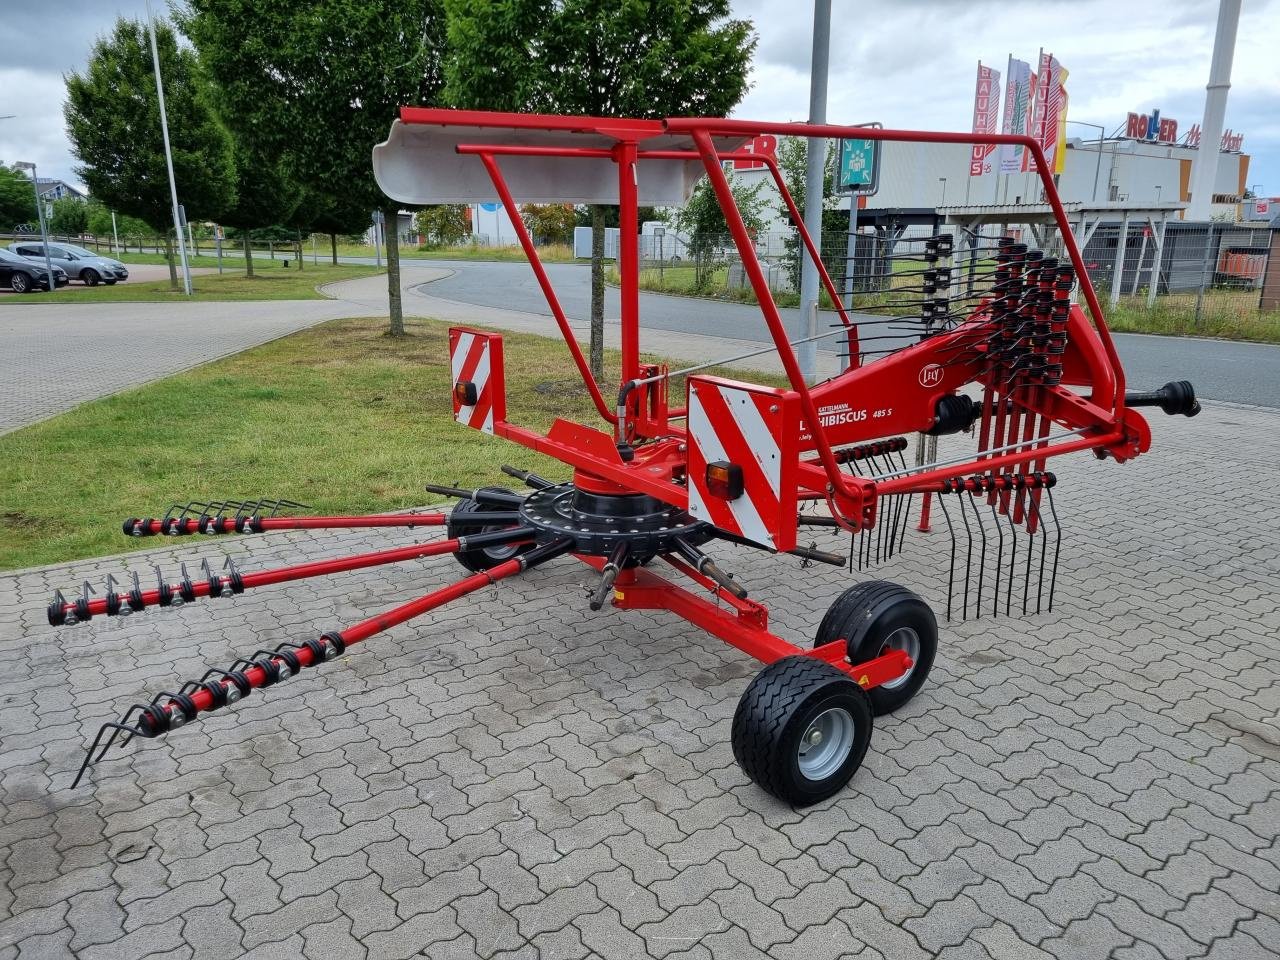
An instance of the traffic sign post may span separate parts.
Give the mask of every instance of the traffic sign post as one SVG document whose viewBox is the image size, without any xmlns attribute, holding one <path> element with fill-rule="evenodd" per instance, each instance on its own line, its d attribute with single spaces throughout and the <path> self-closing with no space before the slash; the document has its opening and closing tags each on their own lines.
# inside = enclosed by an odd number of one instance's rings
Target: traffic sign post
<svg viewBox="0 0 1280 960">
<path fill-rule="evenodd" d="M 835 188 L 837 193 L 849 195 L 850 205 L 844 288 L 849 310 L 853 305 L 854 281 L 856 273 L 856 237 L 858 201 L 860 196 L 875 194 L 878 190 L 880 163 L 880 141 L 860 138 L 840 140 Z M 879 128 L 879 122 L 865 125 Z"/>
</svg>

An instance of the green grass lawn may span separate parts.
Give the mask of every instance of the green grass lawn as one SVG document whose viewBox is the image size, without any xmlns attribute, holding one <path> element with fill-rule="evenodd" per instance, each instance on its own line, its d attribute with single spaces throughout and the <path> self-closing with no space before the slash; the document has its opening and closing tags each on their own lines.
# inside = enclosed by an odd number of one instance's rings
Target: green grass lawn
<svg viewBox="0 0 1280 960">
<path fill-rule="evenodd" d="M 269 497 L 297 500 L 323 514 L 387 511 L 432 501 L 422 484 L 515 485 L 499 470 L 508 462 L 557 479 L 568 479 L 567 467 L 514 444 L 455 424 L 452 418 L 446 323 L 406 319 L 407 337 L 387 337 L 385 317 L 333 321 L 173 377 L 85 405 L 0 438 L 0 570 L 158 546 L 157 538 L 125 538 L 119 526 L 127 516 L 160 516 L 175 501 Z M 508 414 L 512 421 L 544 431 L 557 415 L 600 424 L 560 339 L 506 333 Z M 605 382 L 617 383 L 619 355 L 609 351 Z M 682 382 L 671 385 L 672 397 L 683 396 Z M 776 384 L 776 377 L 752 377 Z"/>
<path fill-rule="evenodd" d="M 379 274 L 381 269 L 371 266 L 350 265 L 307 267 L 302 270 L 273 267 L 267 262 L 255 265 L 255 276 L 247 277 L 242 269 L 227 269 L 224 274 L 193 275 L 194 301 L 229 301 L 325 299 L 316 287 L 332 282 Z M 168 279 L 156 281 L 128 281 L 111 286 L 101 285 L 91 288 L 74 282 L 52 294 L 44 293 L 0 298 L 0 311 L 7 305 L 58 302 L 62 303 L 99 302 L 189 302 L 181 288 L 173 291 Z"/>
</svg>

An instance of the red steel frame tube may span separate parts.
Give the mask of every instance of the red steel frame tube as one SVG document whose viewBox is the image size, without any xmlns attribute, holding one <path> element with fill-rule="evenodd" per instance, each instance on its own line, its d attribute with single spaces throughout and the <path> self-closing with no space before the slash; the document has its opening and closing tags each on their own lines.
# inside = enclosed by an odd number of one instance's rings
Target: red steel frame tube
<svg viewBox="0 0 1280 960">
<path fill-rule="evenodd" d="M 879 496 L 935 491 L 940 490 L 941 481 L 961 476 L 967 471 L 977 469 L 995 473 L 1001 468 L 1036 460 L 1044 457 L 1091 449 L 1100 449 L 1124 440 L 1125 435 L 1121 430 L 1100 436 L 1083 437 L 1076 440 L 1065 441 L 1046 447 L 1039 447 L 992 457 L 969 464 L 960 464 L 943 469 L 932 470 L 876 482 L 876 491 Z"/>
<path fill-rule="evenodd" d="M 724 174 L 710 134 L 703 129 L 694 129 L 692 134 L 742 260 L 791 386 L 798 393 L 805 423 L 813 425 L 812 432 L 818 455 L 833 489 L 854 495 L 858 492 L 850 488 L 834 457 L 831 447 L 822 429 L 814 403 L 761 268 L 749 234 L 734 200 L 731 188 Z"/>
<path fill-rule="evenodd" d="M 763 164 L 769 169 L 777 189 L 795 223 L 803 225 L 803 217 L 786 185 L 776 160 L 769 155 L 733 152 L 717 153 L 721 160 L 740 159 Z M 820 279 L 844 325 L 856 329 L 826 268 L 808 231 L 800 228 L 799 234 L 811 260 L 816 264 Z M 638 153 L 641 159 L 691 160 L 701 158 L 699 153 L 692 151 L 668 150 L 643 150 Z"/>
<path fill-rule="evenodd" d="M 841 139 L 856 138 L 908 142 L 973 144 L 1022 146 L 1031 151 L 1045 194 L 1060 228 L 1063 244 L 1076 271 L 1076 276 L 1095 323 L 1095 327 L 1108 358 L 1111 376 L 1112 406 L 1117 422 L 1124 405 L 1125 380 L 1122 366 L 1102 310 L 1053 182 L 1042 148 L 1036 140 L 1025 135 L 959 133 L 903 130 L 818 124 L 756 122 L 730 119 L 670 118 L 665 125 L 667 132 L 691 134 L 696 140 L 718 134 L 727 135 L 754 136 L 764 133 Z"/>
<path fill-rule="evenodd" d="M 619 236 L 619 267 L 620 273 L 622 381 L 627 382 L 639 378 L 639 328 L 640 324 L 639 307 L 638 178 L 636 142 L 624 140 L 615 147 L 615 161 L 618 167 L 619 187 L 619 221 L 622 226 Z"/>
<path fill-rule="evenodd" d="M 810 650 L 802 649 L 769 631 L 766 626 L 767 610 L 750 600 L 732 602 L 728 610 L 677 585 L 648 569 L 630 568 L 616 580 L 614 605 L 621 609 L 660 609 L 669 611 L 764 663 L 768 664 L 788 656 L 810 656 L 828 663 L 851 676 L 866 690 L 902 676 L 913 665 L 910 657 L 902 651 L 894 650 L 864 663 L 852 664 L 847 660 L 847 648 L 842 644 L 834 643 Z M 683 563 L 669 557 L 665 557 L 673 567 L 716 593 L 722 601 L 733 599 Z"/>
<path fill-rule="evenodd" d="M 488 153 L 481 153 L 481 157 L 530 264 L 581 376 L 601 417 L 611 424 L 617 424 L 617 417 L 605 403 L 597 383 L 570 327 L 566 316 L 537 253 L 530 236 L 494 156 Z"/>
</svg>

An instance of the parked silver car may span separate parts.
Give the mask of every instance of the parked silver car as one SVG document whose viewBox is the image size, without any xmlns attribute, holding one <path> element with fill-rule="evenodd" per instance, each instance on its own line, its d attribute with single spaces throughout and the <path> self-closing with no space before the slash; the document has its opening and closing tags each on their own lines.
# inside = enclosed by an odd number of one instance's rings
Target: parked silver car
<svg viewBox="0 0 1280 960">
<path fill-rule="evenodd" d="M 60 243 L 49 245 L 49 257 L 55 269 L 60 268 L 72 279 L 76 279 L 88 286 L 94 286 L 101 282 L 111 285 L 127 279 L 129 275 L 126 266 L 118 260 L 106 257 L 80 246 Z M 10 244 L 9 250 L 25 258 L 43 264 L 45 260 L 44 244 L 27 241 Z"/>
<path fill-rule="evenodd" d="M 41 290 L 57 289 L 66 286 L 69 282 L 67 274 L 57 266 L 53 267 L 53 276 L 51 285 L 49 272 L 43 264 L 37 264 L 27 259 L 16 255 L 7 250 L 0 249 L 0 287 L 7 287 L 20 294 L 29 293 Z"/>
</svg>

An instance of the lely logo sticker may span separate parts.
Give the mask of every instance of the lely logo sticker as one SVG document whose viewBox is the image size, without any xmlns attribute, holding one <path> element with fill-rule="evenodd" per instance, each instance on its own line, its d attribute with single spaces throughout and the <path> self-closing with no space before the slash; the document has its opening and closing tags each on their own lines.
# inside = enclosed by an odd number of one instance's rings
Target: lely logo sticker
<svg viewBox="0 0 1280 960">
<path fill-rule="evenodd" d="M 922 387 L 933 387 L 939 385 L 943 379 L 943 367 L 936 363 L 930 363 L 922 368 L 917 379 Z"/>
</svg>

